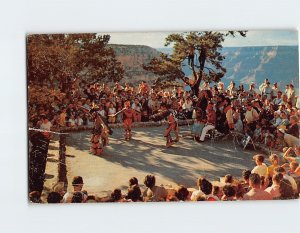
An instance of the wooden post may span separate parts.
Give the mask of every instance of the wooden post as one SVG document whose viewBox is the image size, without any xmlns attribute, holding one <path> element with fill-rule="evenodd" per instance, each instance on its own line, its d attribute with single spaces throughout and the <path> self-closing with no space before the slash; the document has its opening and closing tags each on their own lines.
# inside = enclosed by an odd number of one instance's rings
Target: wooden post
<svg viewBox="0 0 300 233">
<path fill-rule="evenodd" d="M 66 187 L 67 184 L 67 178 L 66 173 L 67 175 L 66 162 L 66 135 L 64 134 L 60 134 L 59 139 L 59 156 L 58 173 L 58 181 L 60 182 L 64 182 Z"/>
</svg>

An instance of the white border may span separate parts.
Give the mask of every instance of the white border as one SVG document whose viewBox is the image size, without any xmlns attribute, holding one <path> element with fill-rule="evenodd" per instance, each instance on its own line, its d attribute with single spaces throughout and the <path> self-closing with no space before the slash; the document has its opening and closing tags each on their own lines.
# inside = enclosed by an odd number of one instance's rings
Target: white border
<svg viewBox="0 0 300 233">
<path fill-rule="evenodd" d="M 186 1 L 180 0 L 143 1 L 139 0 L 113 1 L 46 0 L 12 1 L 1 1 L 0 16 L 1 34 L 0 38 L 1 120 L 0 134 L 1 138 L 1 167 L 0 171 L 2 187 L 0 194 L 0 232 L 156 232 L 295 232 L 299 231 L 300 201 L 264 202 L 204 203 L 140 204 L 135 205 L 125 204 L 110 204 L 88 205 L 32 206 L 27 204 L 27 164 L 26 141 L 26 102 L 25 33 L 56 32 L 94 32 L 117 31 L 182 31 L 208 29 L 299 29 L 300 19 L 298 0 L 282 1 L 268 1 L 253 0 L 249 1 L 229 0 Z"/>
</svg>

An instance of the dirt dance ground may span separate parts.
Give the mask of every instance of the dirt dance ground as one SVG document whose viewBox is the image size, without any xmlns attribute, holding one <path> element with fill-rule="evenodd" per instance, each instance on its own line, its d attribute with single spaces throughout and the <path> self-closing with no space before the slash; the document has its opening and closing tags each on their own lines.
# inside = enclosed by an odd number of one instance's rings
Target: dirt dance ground
<svg viewBox="0 0 300 233">
<path fill-rule="evenodd" d="M 219 180 L 219 177 L 228 174 L 241 177 L 242 170 L 253 168 L 255 164 L 251 157 L 258 151 L 248 150 L 243 150 L 238 146 L 235 145 L 231 139 L 212 141 L 208 139 L 203 143 L 194 142 L 190 137 L 183 138 L 176 144 L 169 148 L 165 148 L 165 139 L 162 135 L 165 127 L 138 128 L 133 129 L 133 138 L 129 141 L 124 140 L 122 129 L 114 129 L 114 132 L 110 139 L 109 145 L 105 148 L 104 154 L 100 156 L 94 156 L 89 153 L 89 146 L 90 132 L 72 133 L 67 137 L 67 155 L 66 159 L 67 169 L 67 176 L 69 183 L 68 189 L 72 190 L 71 183 L 73 176 L 79 175 L 83 177 L 84 181 L 84 189 L 91 193 L 96 193 L 100 194 L 108 193 L 115 188 L 127 189 L 128 179 L 134 176 L 138 178 L 139 181 L 142 185 L 144 177 L 148 174 L 153 174 L 156 176 L 157 184 L 170 185 L 174 187 L 180 184 L 190 187 L 195 187 L 198 176 L 203 175 L 213 181 Z M 46 171 L 46 185 L 54 182 L 57 167 L 58 141 L 53 141 L 50 145 L 49 150 L 49 154 Z M 180 127 L 181 135 L 189 131 L 189 127 Z"/>
</svg>

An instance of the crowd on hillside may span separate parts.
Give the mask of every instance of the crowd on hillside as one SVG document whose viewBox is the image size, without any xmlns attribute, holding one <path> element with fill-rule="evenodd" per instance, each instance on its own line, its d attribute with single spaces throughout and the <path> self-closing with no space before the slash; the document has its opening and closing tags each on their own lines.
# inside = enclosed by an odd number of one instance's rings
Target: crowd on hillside
<svg viewBox="0 0 300 233">
<path fill-rule="evenodd" d="M 198 188 L 190 188 L 180 185 L 177 188 L 158 186 L 154 175 L 148 175 L 144 178 L 143 185 L 140 185 L 138 179 L 135 177 L 130 178 L 127 191 L 119 189 L 114 189 L 109 196 L 101 198 L 94 194 L 90 194 L 87 190 L 84 190 L 84 179 L 80 176 L 74 177 L 72 182 L 73 190 L 66 192 L 65 191 L 63 182 L 55 184 L 48 194 L 45 200 L 46 203 L 83 203 L 106 202 L 135 202 L 188 201 L 228 201 L 251 200 L 275 200 L 298 199 L 300 190 L 300 146 L 293 148 L 286 148 L 283 157 L 273 154 L 269 157 L 268 166 L 266 164 L 264 155 L 258 154 L 252 157 L 257 165 L 251 170 L 244 170 L 241 175 L 242 179 L 238 179 L 229 174 L 221 177 L 219 183 L 210 182 L 207 178 L 200 176 L 196 183 Z M 29 194 L 30 201 L 37 203 L 41 203 L 40 194 L 35 191 Z"/>
<path fill-rule="evenodd" d="M 181 87 L 175 87 L 170 89 L 152 88 L 145 81 L 136 86 L 132 86 L 127 83 L 123 86 L 117 82 L 112 88 L 105 84 L 95 84 L 91 85 L 84 82 L 70 85 L 69 91 L 63 98 L 55 98 L 43 104 L 34 104 L 34 100 L 29 102 L 29 126 L 48 130 L 61 127 L 75 127 L 94 123 L 87 111 L 93 108 L 97 108 L 99 114 L 110 124 L 122 122 L 122 114 L 115 116 L 113 115 L 123 109 L 125 101 L 129 100 L 134 111 L 134 122 L 146 122 L 151 120 L 151 116 L 166 107 L 174 109 L 179 113 L 178 118 L 185 119 L 194 119 L 193 134 L 198 142 L 204 141 L 207 131 L 215 128 L 219 133 L 226 134 L 233 130 L 250 135 L 256 143 L 264 143 L 270 148 L 281 150 L 286 146 L 293 146 L 299 144 L 299 128 L 298 124 L 300 112 L 299 108 L 300 103 L 293 84 L 286 85 L 284 89 L 280 89 L 277 83 L 271 85 L 269 80 L 265 79 L 264 83 L 256 87 L 256 83 L 251 83 L 247 89 L 242 84 L 237 87 L 233 81 L 227 88 L 220 82 L 213 86 L 206 82 L 201 85 L 198 96 L 194 95 L 189 85 L 185 84 Z"/>
</svg>

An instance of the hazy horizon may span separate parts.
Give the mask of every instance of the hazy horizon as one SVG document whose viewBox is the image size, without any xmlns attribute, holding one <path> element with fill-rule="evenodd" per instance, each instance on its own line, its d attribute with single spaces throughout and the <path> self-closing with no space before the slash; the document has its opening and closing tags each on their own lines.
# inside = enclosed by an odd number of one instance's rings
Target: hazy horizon
<svg viewBox="0 0 300 233">
<path fill-rule="evenodd" d="M 227 37 L 223 43 L 223 47 L 243 47 L 276 46 L 298 46 L 298 31 L 294 30 L 251 30 L 247 32 L 247 36 L 245 37 L 238 36 L 234 37 Z M 165 38 L 170 34 L 174 32 L 120 32 L 120 33 L 115 32 L 99 33 L 100 34 L 109 34 L 111 37 L 109 45 L 110 44 L 139 45 L 144 45 L 149 46 L 153 48 L 167 48 L 172 46 L 164 47 Z M 176 32 L 175 33 L 182 33 L 180 32 Z"/>
</svg>

